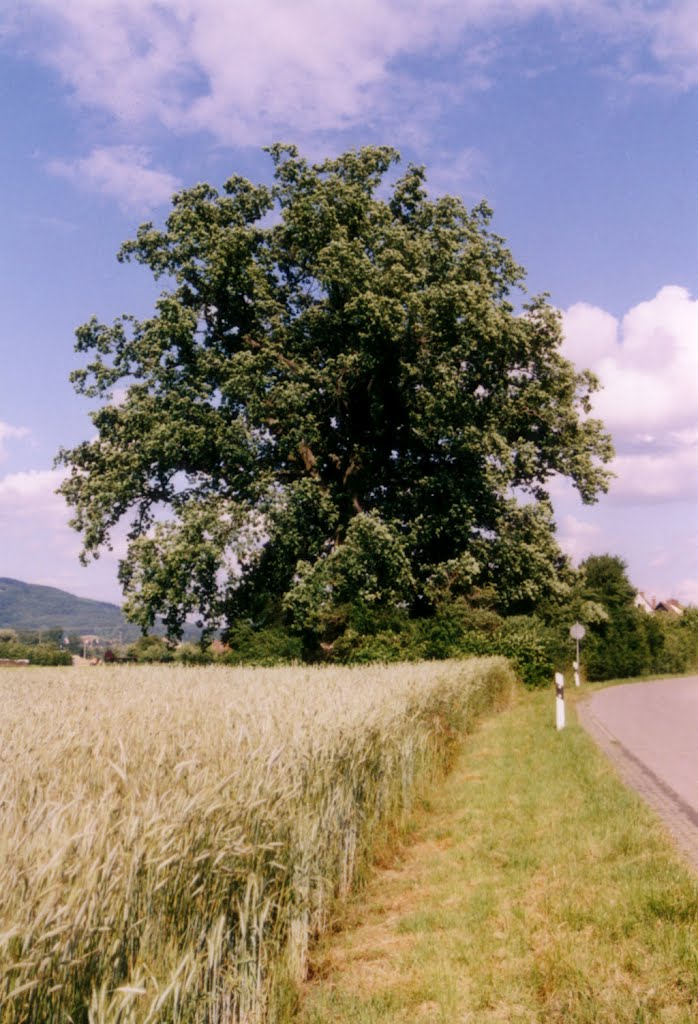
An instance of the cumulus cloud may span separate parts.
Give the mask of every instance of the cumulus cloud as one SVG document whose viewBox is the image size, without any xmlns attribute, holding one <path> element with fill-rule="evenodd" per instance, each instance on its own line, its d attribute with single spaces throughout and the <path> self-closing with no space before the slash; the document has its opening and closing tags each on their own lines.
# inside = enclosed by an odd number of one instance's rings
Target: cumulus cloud
<svg viewBox="0 0 698 1024">
<path fill-rule="evenodd" d="M 428 182 L 429 190 L 435 193 L 447 193 L 461 195 L 467 194 L 474 180 L 481 178 L 486 168 L 486 162 L 481 152 L 473 147 L 466 147 L 450 155 L 446 154 L 432 153 Z"/>
<path fill-rule="evenodd" d="M 33 470 L 7 474 L 0 479 L 0 527 L 4 542 L 3 565 L 5 575 L 17 575 L 21 578 L 28 578 L 22 573 L 25 565 L 40 567 L 42 557 L 53 564 L 55 559 L 69 555 L 77 559 L 80 547 L 77 538 L 67 526 L 69 515 L 64 499 L 55 493 L 64 475 L 59 470 Z"/>
<path fill-rule="evenodd" d="M 51 173 L 64 177 L 77 184 L 115 199 L 123 206 L 130 209 L 149 209 L 169 200 L 171 196 L 182 184 L 178 179 L 166 171 L 150 166 L 150 156 L 144 148 L 128 145 L 119 145 L 108 147 L 95 147 L 87 157 L 70 161 L 52 160 L 47 167 Z"/>
<path fill-rule="evenodd" d="M 613 490 L 615 497 L 626 501 L 647 502 L 682 500 L 698 502 L 698 449 L 695 444 L 685 447 L 678 446 L 673 450 L 666 450 L 651 454 L 620 455 L 615 459 L 613 468 L 618 477 Z"/>
<path fill-rule="evenodd" d="M 63 470 L 33 470 L 7 474 L 0 478 L 0 533 L 3 539 L 2 564 L 0 568 L 3 575 L 31 582 L 57 586 L 75 593 L 120 603 L 120 594 L 116 579 L 116 562 L 125 545 L 120 535 L 114 552 L 105 552 L 98 562 L 86 569 L 79 565 L 80 538 L 68 525 L 70 512 L 62 496 L 55 493 L 64 476 Z"/>
<path fill-rule="evenodd" d="M 28 428 L 20 427 L 16 427 L 0 421 L 0 462 L 7 456 L 6 445 L 8 441 L 20 440 L 29 436 L 30 432 Z"/>
<path fill-rule="evenodd" d="M 586 32 L 627 77 L 670 80 L 682 88 L 695 83 L 698 51 L 698 17 L 692 0 L 662 0 L 655 4 L 619 4 L 614 0 L 334 0 L 294 0 L 293 4 L 277 0 L 149 0 L 28 0 L 14 6 L 14 18 L 5 12 L 5 33 L 21 34 L 26 48 L 58 71 L 80 103 L 105 110 L 123 124 L 154 120 L 174 131 L 206 130 L 228 143 L 266 143 L 282 129 L 303 138 L 310 132 L 335 131 L 358 123 L 365 127 L 387 119 L 404 121 L 405 103 L 429 100 L 438 84 L 435 70 L 426 90 L 423 70 L 418 79 L 399 65 L 402 57 L 447 50 L 459 56 L 458 82 L 448 84 L 469 92 L 487 87 L 503 56 L 498 30 L 545 14 L 574 30 L 571 37 Z"/>
<path fill-rule="evenodd" d="M 676 591 L 676 597 L 685 605 L 692 605 L 698 607 L 698 577 L 682 579 L 677 586 Z"/>
<path fill-rule="evenodd" d="M 571 559 L 574 564 L 578 564 L 591 554 L 597 552 L 602 533 L 600 526 L 583 521 L 571 514 L 567 514 L 563 518 L 558 530 L 557 539 L 562 549 Z"/>
<path fill-rule="evenodd" d="M 698 302 L 683 287 L 666 286 L 652 299 L 634 306 L 620 321 L 604 310 L 579 302 L 563 314 L 565 341 L 562 351 L 579 366 L 590 367 L 598 374 L 604 388 L 594 399 L 594 411 L 612 432 L 618 453 L 613 468 L 617 476 L 610 495 L 617 500 L 630 501 L 696 500 L 698 493 Z"/>
<path fill-rule="evenodd" d="M 55 490 L 60 484 L 64 474 L 59 470 L 31 470 L 7 474 L 0 479 L 0 522 L 5 529 L 11 521 L 31 518 L 27 514 L 30 509 L 33 515 L 37 513 L 42 517 L 43 526 L 51 529 L 55 526 L 63 526 L 68 519 L 66 506 L 63 498 L 55 494 Z"/>
<path fill-rule="evenodd" d="M 649 71 L 636 70 L 636 76 L 639 80 L 672 85 L 680 89 L 686 89 L 698 84 L 698 7 L 693 0 L 674 0 L 674 2 L 660 4 L 653 8 L 649 7 L 639 13 L 645 28 L 650 52 L 656 63 L 656 67 Z"/>
</svg>

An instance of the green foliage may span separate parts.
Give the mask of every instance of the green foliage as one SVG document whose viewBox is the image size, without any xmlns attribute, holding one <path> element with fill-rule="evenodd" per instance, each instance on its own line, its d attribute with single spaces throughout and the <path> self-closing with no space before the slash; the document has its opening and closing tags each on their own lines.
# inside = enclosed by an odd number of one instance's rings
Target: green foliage
<svg viewBox="0 0 698 1024">
<path fill-rule="evenodd" d="M 239 622 L 226 634 L 226 640 L 231 650 L 216 657 L 217 661 L 230 665 L 246 664 L 272 666 L 287 664 L 302 660 L 303 648 L 300 638 L 291 635 L 282 627 L 273 625 L 262 628 L 256 628 L 248 622 Z"/>
<path fill-rule="evenodd" d="M 474 581 L 480 573 L 480 565 L 469 552 L 463 552 L 457 557 L 438 564 L 426 579 L 423 586 L 424 596 L 432 607 L 437 608 L 441 605 L 472 594 Z"/>
<path fill-rule="evenodd" d="M 648 655 L 648 663 L 643 669 L 643 674 L 653 673 L 662 674 L 679 673 L 698 670 L 698 608 L 690 607 L 685 609 L 681 616 L 658 613 L 652 615 L 639 612 L 638 616 L 644 635 L 646 648 Z"/>
<path fill-rule="evenodd" d="M 599 422 L 588 415 L 597 380 L 560 356 L 561 317 L 541 296 L 520 307 L 523 272 L 490 224 L 491 212 L 484 203 L 469 211 L 457 197 L 429 198 L 424 169 L 410 165 L 391 187 L 386 180 L 399 155 L 387 147 L 367 147 L 312 166 L 291 146 L 271 146 L 275 182 L 269 187 L 231 176 L 220 193 L 206 184 L 178 193 L 163 229 L 145 223 L 118 256 L 142 264 L 167 284 L 149 318 L 124 315 L 110 327 L 92 319 L 77 330 L 77 348 L 88 364 L 71 375 L 78 392 L 103 404 L 92 416 L 98 436 L 58 455 L 71 474 L 62 487 L 84 541 L 84 558 L 97 555 L 122 517 L 130 517 L 130 546 L 119 570 L 129 616 L 146 630 L 161 616 L 171 637 L 178 637 L 192 612 L 209 632 L 251 619 L 256 632 L 288 621 L 318 645 L 334 642 L 377 609 L 407 605 L 411 615 L 432 615 L 438 603 L 494 586 L 498 611 L 531 612 L 537 602 L 568 587 L 568 569 L 555 540 L 546 482 L 555 473 L 571 478 L 586 503 L 606 489 L 612 447 Z M 113 403 L 114 387 L 126 388 L 125 400 Z"/>
<path fill-rule="evenodd" d="M 590 681 L 637 676 L 652 671 L 652 663 L 647 636 L 647 625 L 643 618 L 644 613 L 631 607 L 615 609 L 608 622 L 590 631 L 585 641 L 585 656 L 586 674 Z"/>
<path fill-rule="evenodd" d="M 128 647 L 126 653 L 126 660 L 141 663 L 157 663 L 172 662 L 174 658 L 173 650 L 163 638 L 155 636 L 144 636 Z"/>
<path fill-rule="evenodd" d="M 591 680 L 631 677 L 651 670 L 652 663 L 648 633 L 647 616 L 633 606 L 636 591 L 627 575 L 627 566 L 620 558 L 609 555 L 588 557 L 581 565 L 577 599 L 583 608 L 600 606 L 605 612 L 605 618 L 597 615 L 597 621 L 589 623 L 584 643 L 584 661 L 587 678 Z"/>
<path fill-rule="evenodd" d="M 628 579 L 626 562 L 617 557 L 606 554 L 599 556 L 591 556 L 584 561 L 580 567 L 582 574 L 582 594 L 585 600 L 599 601 L 611 615 L 615 609 L 625 609 L 632 605 L 636 594 L 636 589 Z"/>
<path fill-rule="evenodd" d="M 51 644 L 38 644 L 28 645 L 15 641 L 0 642 L 0 659 L 23 660 L 27 659 L 31 665 L 55 666 L 72 664 L 72 656 L 68 651 L 62 650 Z"/>
<path fill-rule="evenodd" d="M 587 558 L 580 566 L 577 577 L 566 598 L 556 603 L 548 602 L 541 607 L 542 618 L 558 639 L 556 663 L 570 660 L 572 649 L 568 634 L 571 623 L 577 620 L 586 626 L 586 635 L 581 645 L 581 659 L 584 672 L 590 681 L 687 671 L 698 665 L 698 635 L 697 616 L 694 609 L 687 609 L 680 618 L 670 614 L 647 614 L 634 606 L 635 589 L 628 577 L 626 564 L 618 557 L 605 554 Z"/>
<path fill-rule="evenodd" d="M 536 686 L 550 684 L 558 662 L 558 646 L 554 634 L 535 616 L 515 616 L 505 620 L 501 629 L 496 637 L 496 651 L 508 657 L 527 686 Z"/>
<path fill-rule="evenodd" d="M 672 615 L 657 615 L 653 617 L 661 629 L 663 641 L 657 653 L 658 671 L 665 673 L 680 671 L 698 671 L 698 607 L 685 608 L 683 615 L 677 618 Z"/>
<path fill-rule="evenodd" d="M 202 648 L 200 644 L 190 643 L 185 643 L 179 645 L 174 652 L 174 659 L 178 662 L 187 665 L 200 665 L 211 664 L 214 660 L 212 654 L 207 650 Z"/>
<path fill-rule="evenodd" d="M 461 597 L 453 601 L 442 601 L 437 608 L 434 615 L 418 622 L 417 626 L 421 651 L 424 657 L 437 659 L 468 654 L 485 654 L 493 650 L 493 637 L 501 626 L 502 620 L 498 614 L 488 609 L 473 608 L 468 601 Z"/>
<path fill-rule="evenodd" d="M 12 628 L 1 628 L 0 633 L 0 659 L 28 660 L 30 664 L 51 666 L 56 665 L 72 665 L 72 657 L 70 651 L 66 650 L 62 642 L 63 636 L 63 629 L 43 629 L 38 631 L 26 630 L 16 630 Z"/>
<path fill-rule="evenodd" d="M 0 659 L 29 659 L 29 649 L 17 641 L 11 641 L 0 642 Z"/>
<path fill-rule="evenodd" d="M 28 656 L 31 664 L 49 666 L 72 665 L 72 656 L 68 651 L 62 650 L 50 644 L 40 644 L 35 647 L 29 649 Z"/>
<path fill-rule="evenodd" d="M 350 521 L 344 541 L 314 563 L 300 561 L 296 568 L 296 576 L 284 599 L 284 606 L 296 630 L 325 642 L 331 641 L 350 623 L 369 632 L 376 611 L 407 606 L 415 584 L 403 541 L 395 529 L 384 523 L 376 513 L 359 513 Z"/>
<path fill-rule="evenodd" d="M 373 633 L 364 634 L 350 628 L 333 643 L 331 653 L 332 659 L 345 664 L 365 664 L 373 662 L 391 663 L 409 661 L 416 661 L 425 656 L 423 649 L 419 642 L 419 638 L 413 630 L 406 629 L 402 631 L 384 630 Z"/>
<path fill-rule="evenodd" d="M 492 610 L 474 607 L 460 597 L 451 602 L 442 602 L 435 614 L 427 618 L 395 620 L 389 625 L 378 617 L 374 620 L 372 629 L 359 631 L 350 627 L 326 649 L 325 657 L 344 663 L 386 662 L 452 658 L 498 654 L 508 657 L 526 686 L 548 685 L 560 660 L 558 635 L 535 616 L 518 616 L 502 617 Z"/>
</svg>

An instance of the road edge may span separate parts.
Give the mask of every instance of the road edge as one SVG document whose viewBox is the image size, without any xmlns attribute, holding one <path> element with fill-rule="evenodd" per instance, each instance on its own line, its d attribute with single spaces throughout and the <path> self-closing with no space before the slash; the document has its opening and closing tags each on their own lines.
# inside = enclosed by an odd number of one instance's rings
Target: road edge
<svg viewBox="0 0 698 1024">
<path fill-rule="evenodd" d="M 591 708 L 590 695 L 578 702 L 575 709 L 579 723 L 588 733 L 615 768 L 622 781 L 639 795 L 657 814 L 693 871 L 698 875 L 698 813 L 634 754 L 625 747 L 598 719 Z"/>
</svg>

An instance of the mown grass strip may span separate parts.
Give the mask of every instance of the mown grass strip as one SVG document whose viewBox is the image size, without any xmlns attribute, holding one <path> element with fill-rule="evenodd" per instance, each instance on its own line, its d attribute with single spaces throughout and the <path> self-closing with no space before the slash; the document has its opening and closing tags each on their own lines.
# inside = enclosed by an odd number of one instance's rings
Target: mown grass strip
<svg viewBox="0 0 698 1024">
<path fill-rule="evenodd" d="M 303 1024 L 457 1024 L 497 1022 L 555 1024 L 686 1024 L 698 1020 L 698 882 L 678 856 L 659 823 L 634 794 L 626 790 L 576 721 L 559 734 L 553 727 L 553 698 L 547 693 L 522 695 L 512 709 L 485 722 L 469 741 L 452 773 L 417 819 L 415 839 L 389 868 L 379 871 L 359 902 L 349 909 L 345 928 L 317 952 L 314 981 L 307 986 L 297 1020 Z"/>
</svg>

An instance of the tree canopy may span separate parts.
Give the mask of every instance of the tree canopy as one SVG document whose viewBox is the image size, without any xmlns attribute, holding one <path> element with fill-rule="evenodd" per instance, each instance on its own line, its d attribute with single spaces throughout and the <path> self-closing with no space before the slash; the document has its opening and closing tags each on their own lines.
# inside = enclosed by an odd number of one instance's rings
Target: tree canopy
<svg viewBox="0 0 698 1024">
<path fill-rule="evenodd" d="M 118 569 L 130 616 L 146 630 L 160 614 L 174 637 L 193 613 L 210 629 L 243 620 L 329 623 L 342 603 L 426 611 L 446 595 L 466 595 L 476 588 L 493 588 L 501 610 L 525 610 L 558 587 L 566 563 L 555 541 L 548 485 L 555 474 L 570 478 L 586 503 L 607 488 L 611 443 L 600 422 L 589 415 L 596 377 L 562 358 L 560 317 L 544 296 L 524 301 L 523 275 L 502 238 L 490 230 L 491 212 L 484 202 L 469 211 L 458 197 L 429 195 L 424 168 L 410 165 L 399 178 L 393 170 L 400 157 L 392 148 L 368 147 L 312 166 L 291 145 L 269 148 L 275 171 L 271 186 L 232 176 L 220 192 L 204 183 L 177 193 L 163 229 L 146 222 L 120 251 L 119 260 L 143 263 L 164 286 L 151 318 L 119 317 L 110 327 L 92 319 L 77 330 L 77 351 L 88 355 L 87 365 L 71 374 L 77 392 L 104 402 L 92 416 L 98 436 L 58 455 L 71 472 L 61 487 L 84 539 L 83 559 L 98 555 L 119 520 L 129 521 L 129 548 Z"/>
</svg>

